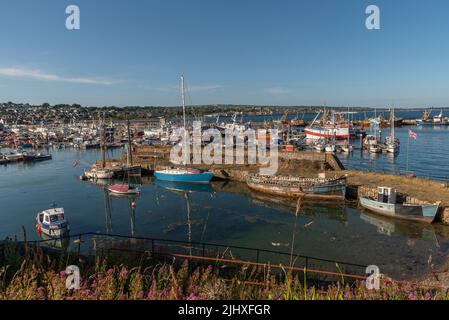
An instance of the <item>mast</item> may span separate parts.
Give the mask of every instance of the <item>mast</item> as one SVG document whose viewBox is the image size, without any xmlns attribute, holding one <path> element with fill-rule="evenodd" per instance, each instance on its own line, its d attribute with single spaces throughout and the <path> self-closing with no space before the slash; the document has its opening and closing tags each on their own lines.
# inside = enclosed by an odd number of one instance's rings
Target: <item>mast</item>
<svg viewBox="0 0 449 320">
<path fill-rule="evenodd" d="M 392 107 L 391 111 L 391 115 L 390 119 L 391 123 L 391 133 L 392 143 L 394 143 L 395 139 L 395 120 L 394 111 L 394 107 Z"/>
<path fill-rule="evenodd" d="M 187 190 L 185 193 L 184 191 L 184 195 L 186 206 L 187 219 L 188 233 L 188 237 L 189 249 L 190 257 L 192 254 L 192 238 L 191 219 L 190 204 L 190 200 L 189 195 Z"/>
<path fill-rule="evenodd" d="M 181 75 L 181 88 L 182 102 L 183 116 L 183 120 L 184 138 L 185 148 L 189 147 L 187 139 L 188 135 L 187 134 L 186 121 L 185 102 L 185 90 L 184 77 L 185 76 Z M 187 157 L 187 153 L 185 153 L 183 161 L 184 163 L 184 165 L 186 165 L 188 161 Z"/>
<path fill-rule="evenodd" d="M 130 129 L 130 122 L 128 117 L 127 122 L 128 141 L 129 148 L 128 153 L 129 161 L 128 166 L 132 166 L 133 165 L 132 152 L 131 134 Z"/>
<path fill-rule="evenodd" d="M 349 148 L 350 134 L 350 126 L 351 128 L 350 121 L 350 106 L 348 106 L 348 115 L 347 113 L 348 119 L 347 123 L 348 129 L 348 137 L 347 142 Z"/>
<path fill-rule="evenodd" d="M 104 169 L 106 165 L 106 142 L 105 135 L 106 137 L 105 127 L 105 123 L 104 114 L 103 116 L 103 120 L 101 128 L 102 147 L 102 168 Z"/>
<path fill-rule="evenodd" d="M 183 119 L 184 133 L 186 129 L 186 121 L 185 104 L 185 92 L 184 81 L 184 77 L 185 76 L 181 75 L 181 87 L 182 103 L 183 115 Z"/>
<path fill-rule="evenodd" d="M 319 110 L 319 111 L 314 119 L 310 125 L 310 127 L 312 127 L 318 118 L 321 113 L 321 110 Z"/>
</svg>

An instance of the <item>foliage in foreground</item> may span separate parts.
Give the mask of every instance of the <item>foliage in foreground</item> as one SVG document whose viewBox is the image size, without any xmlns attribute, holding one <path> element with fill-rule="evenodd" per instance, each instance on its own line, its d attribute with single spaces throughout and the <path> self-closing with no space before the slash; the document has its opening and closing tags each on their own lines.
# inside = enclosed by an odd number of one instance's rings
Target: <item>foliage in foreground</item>
<svg viewBox="0 0 449 320">
<path fill-rule="evenodd" d="M 38 250 L 32 255 L 26 251 L 22 254 L 13 246 L 7 244 L 4 249 L 3 259 L 0 259 L 0 299 L 84 299 L 88 300 L 135 299 L 153 300 L 158 299 L 183 299 L 188 300 L 211 299 L 286 299 L 291 300 L 300 299 L 310 300 L 329 299 L 333 300 L 376 299 L 409 299 L 414 300 L 449 299 L 448 291 L 420 288 L 408 283 L 399 283 L 383 278 L 380 290 L 367 290 L 363 281 L 350 284 L 342 281 L 323 287 L 308 285 L 297 275 L 286 272 L 281 276 L 271 273 L 269 268 L 260 270 L 244 267 L 231 275 L 226 276 L 220 273 L 220 268 L 216 266 L 192 266 L 186 261 L 180 265 L 169 263 L 153 263 L 153 265 L 130 268 L 124 265 L 117 265 L 110 260 L 98 257 L 88 266 L 82 267 L 81 286 L 79 290 L 66 290 L 67 274 L 57 271 L 70 260 L 64 256 L 64 261 L 51 258 Z"/>
</svg>

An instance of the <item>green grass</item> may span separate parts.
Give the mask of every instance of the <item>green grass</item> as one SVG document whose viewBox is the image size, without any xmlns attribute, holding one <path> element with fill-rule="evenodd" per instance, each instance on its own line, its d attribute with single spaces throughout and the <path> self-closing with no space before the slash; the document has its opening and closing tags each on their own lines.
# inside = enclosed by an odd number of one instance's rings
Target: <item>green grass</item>
<svg viewBox="0 0 449 320">
<path fill-rule="evenodd" d="M 0 253 L 0 299 L 42 299 L 59 300 L 63 299 L 90 300 L 102 299 L 107 300 L 125 299 L 166 300 L 181 299 L 185 300 L 224 299 L 250 300 L 254 299 L 271 300 L 341 300 L 386 299 L 400 300 L 409 299 L 448 299 L 448 293 L 444 290 L 420 288 L 410 283 L 401 283 L 385 279 L 381 280 L 381 290 L 367 290 L 363 281 L 359 282 L 349 282 L 342 277 L 337 282 L 323 286 L 308 282 L 304 273 L 295 274 L 285 270 L 281 273 L 273 273 L 269 266 L 258 269 L 246 266 L 237 269 L 224 271 L 220 265 L 202 265 L 192 264 L 186 261 L 158 261 L 149 256 L 128 257 L 122 253 L 111 254 L 80 260 L 77 256 L 64 254 L 46 254 L 38 248 L 24 248 L 10 240 L 5 242 Z M 81 271 L 81 287 L 77 290 L 67 290 L 65 285 L 67 276 L 63 271 L 68 264 L 77 264 Z"/>
</svg>

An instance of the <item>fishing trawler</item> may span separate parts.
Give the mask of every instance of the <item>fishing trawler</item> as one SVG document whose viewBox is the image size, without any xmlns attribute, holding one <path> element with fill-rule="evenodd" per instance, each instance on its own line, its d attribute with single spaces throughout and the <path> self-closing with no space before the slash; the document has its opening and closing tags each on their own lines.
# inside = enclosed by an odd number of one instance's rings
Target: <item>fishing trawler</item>
<svg viewBox="0 0 449 320">
<path fill-rule="evenodd" d="M 344 127 L 336 125 L 334 126 L 312 126 L 306 127 L 304 131 L 306 135 L 307 139 L 333 138 L 339 140 L 343 140 L 351 138 L 354 134 L 349 127 Z"/>
<path fill-rule="evenodd" d="M 204 183 L 209 183 L 213 177 L 213 173 L 194 168 L 167 168 L 169 169 L 158 170 L 154 172 L 154 176 L 160 180 L 176 182 Z M 185 93 L 184 78 L 185 77 L 181 76 L 181 93 L 182 97 L 183 119 L 183 127 L 185 131 L 186 129 L 185 103 Z"/>
<path fill-rule="evenodd" d="M 443 117 L 443 110 L 440 111 L 440 113 L 432 118 L 430 117 L 432 110 L 433 109 L 429 109 L 424 111 L 423 116 L 421 119 L 416 119 L 416 124 L 420 126 L 442 126 L 449 125 L 449 119 Z"/>
<path fill-rule="evenodd" d="M 396 189 L 389 187 L 378 187 L 377 192 L 377 198 L 368 196 L 360 197 L 360 203 L 362 207 L 379 214 L 390 217 L 421 222 L 432 223 L 438 211 L 439 203 L 421 203 L 419 204 L 407 202 L 408 197 L 398 196 Z"/>
<path fill-rule="evenodd" d="M 322 111 L 320 111 L 310 125 L 306 127 L 304 131 L 306 135 L 307 139 L 318 139 L 323 138 L 341 140 L 345 140 L 350 138 L 354 136 L 354 131 L 352 127 L 349 123 L 343 123 L 343 121 L 337 121 L 335 117 L 335 113 L 332 113 L 332 117 L 329 121 L 329 112 L 325 110 L 320 120 L 317 120 L 320 115 Z"/>
<path fill-rule="evenodd" d="M 285 176 L 273 176 L 251 175 L 247 178 L 246 182 L 249 188 L 253 190 L 270 194 L 286 197 L 294 198 L 299 197 L 312 200 L 345 200 L 347 179 L 346 176 L 331 178 L 312 178 Z"/>
</svg>

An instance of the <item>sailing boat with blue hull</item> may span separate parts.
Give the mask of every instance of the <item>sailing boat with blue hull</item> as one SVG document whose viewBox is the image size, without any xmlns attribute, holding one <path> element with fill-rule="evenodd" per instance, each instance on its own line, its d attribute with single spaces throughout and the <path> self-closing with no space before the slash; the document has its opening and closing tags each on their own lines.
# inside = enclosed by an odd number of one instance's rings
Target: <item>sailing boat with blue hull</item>
<svg viewBox="0 0 449 320">
<path fill-rule="evenodd" d="M 213 173 L 199 169 L 195 168 L 169 168 L 171 169 L 158 170 L 154 172 L 154 176 L 159 180 L 175 182 L 202 183 L 209 183 L 213 177 Z M 181 88 L 182 100 L 183 116 L 183 120 L 184 132 L 186 133 L 185 97 L 184 77 L 181 75 Z M 187 143 L 187 139 L 184 139 L 184 143 Z"/>
<path fill-rule="evenodd" d="M 155 177 L 159 180 L 166 181 L 178 182 L 201 183 L 209 183 L 213 177 L 213 173 L 207 171 L 203 171 L 199 169 L 191 168 L 177 168 L 173 169 L 167 169 L 154 172 Z"/>
</svg>

